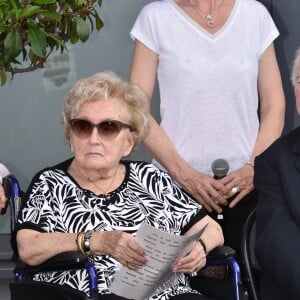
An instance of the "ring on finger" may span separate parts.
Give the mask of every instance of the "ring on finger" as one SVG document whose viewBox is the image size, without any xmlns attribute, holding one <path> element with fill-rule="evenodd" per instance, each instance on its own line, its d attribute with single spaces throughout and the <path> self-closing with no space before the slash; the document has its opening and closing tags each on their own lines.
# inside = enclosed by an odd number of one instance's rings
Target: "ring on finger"
<svg viewBox="0 0 300 300">
<path fill-rule="evenodd" d="M 236 186 L 232 188 L 231 191 L 231 192 L 233 195 L 239 192 L 240 191 L 238 187 Z"/>
<path fill-rule="evenodd" d="M 195 271 L 194 271 L 190 273 L 190 277 L 195 277 L 199 274 Z"/>
</svg>

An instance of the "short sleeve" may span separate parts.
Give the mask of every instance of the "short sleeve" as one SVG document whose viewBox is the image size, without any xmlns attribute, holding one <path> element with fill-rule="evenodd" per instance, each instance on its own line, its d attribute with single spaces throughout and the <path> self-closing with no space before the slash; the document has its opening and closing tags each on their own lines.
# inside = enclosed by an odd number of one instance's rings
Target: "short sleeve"
<svg viewBox="0 0 300 300">
<path fill-rule="evenodd" d="M 279 35 L 279 32 L 270 14 L 266 8 L 261 3 L 257 3 L 257 5 L 261 6 L 261 22 L 260 26 L 261 30 L 261 47 L 260 54 L 264 53 L 264 52 L 274 41 Z"/>
<path fill-rule="evenodd" d="M 17 229 L 33 229 L 42 232 L 52 232 L 54 229 L 58 219 L 54 215 L 54 211 L 51 205 L 51 201 L 52 197 L 47 183 L 46 177 L 42 173 L 39 177 L 35 177 L 30 185 L 23 202 L 21 208 L 18 218 L 17 225 Z"/>
<path fill-rule="evenodd" d="M 150 3 L 142 8 L 135 22 L 131 31 L 130 32 L 130 36 L 133 40 L 137 39 L 138 40 L 154 52 L 157 53 L 159 52 L 159 43 L 158 39 L 159 35 L 157 31 L 158 29 L 156 19 L 157 17 L 156 10 L 160 8 L 158 7 L 159 3 Z"/>
</svg>

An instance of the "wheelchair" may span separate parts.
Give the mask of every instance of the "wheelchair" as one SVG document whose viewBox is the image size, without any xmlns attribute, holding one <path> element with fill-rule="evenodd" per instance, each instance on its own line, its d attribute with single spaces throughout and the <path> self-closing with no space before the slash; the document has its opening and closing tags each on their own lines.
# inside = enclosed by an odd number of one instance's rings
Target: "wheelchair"
<svg viewBox="0 0 300 300">
<path fill-rule="evenodd" d="M 54 257 L 38 266 L 33 266 L 25 265 L 17 260 L 16 265 L 14 270 L 15 278 L 14 282 L 10 282 L 11 300 L 22 300 L 26 299 L 35 300 L 40 299 L 40 296 L 35 297 L 38 291 L 43 291 L 43 300 L 53 299 L 60 300 L 65 300 L 69 299 L 76 300 L 80 300 L 97 299 L 102 297 L 97 292 L 97 278 L 95 269 L 92 263 L 90 263 L 87 257 L 78 252 L 67 252 Z M 238 263 L 234 257 L 236 252 L 228 246 L 220 246 L 210 252 L 207 258 L 207 267 L 222 265 L 229 269 L 229 280 L 233 293 L 233 297 L 227 300 L 248 300 L 248 294 L 243 285 L 242 281 L 240 268 Z M 74 270 L 86 268 L 89 278 L 89 296 L 81 292 L 71 288 L 45 282 L 33 281 L 31 278 L 33 273 L 52 271 Z M 3 183 L 8 201 L 8 205 L 10 210 L 12 233 L 15 228 L 17 217 L 21 204 L 21 191 L 19 183 L 16 177 L 12 175 L 8 175 L 3 179 Z"/>
<path fill-rule="evenodd" d="M 254 209 L 250 214 L 247 219 L 245 223 L 243 228 L 242 239 L 242 255 L 245 267 L 245 283 L 248 288 L 250 297 L 251 300 L 260 300 L 260 295 L 259 297 L 260 292 L 259 287 L 263 272 L 257 260 L 255 252 L 256 236 L 256 210 Z"/>
</svg>

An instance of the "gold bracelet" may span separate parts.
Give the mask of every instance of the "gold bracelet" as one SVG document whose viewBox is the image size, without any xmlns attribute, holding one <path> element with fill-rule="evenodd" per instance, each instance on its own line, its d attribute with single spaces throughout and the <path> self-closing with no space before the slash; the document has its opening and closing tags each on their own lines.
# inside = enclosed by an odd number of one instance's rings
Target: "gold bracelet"
<svg viewBox="0 0 300 300">
<path fill-rule="evenodd" d="M 84 232 L 80 232 L 78 235 L 77 241 L 77 245 L 80 252 L 84 255 L 83 244 Z"/>
<path fill-rule="evenodd" d="M 85 255 L 84 246 L 83 248 L 84 240 L 84 232 L 79 232 L 77 235 L 76 241 L 77 243 L 78 250 L 84 255 Z"/>
</svg>

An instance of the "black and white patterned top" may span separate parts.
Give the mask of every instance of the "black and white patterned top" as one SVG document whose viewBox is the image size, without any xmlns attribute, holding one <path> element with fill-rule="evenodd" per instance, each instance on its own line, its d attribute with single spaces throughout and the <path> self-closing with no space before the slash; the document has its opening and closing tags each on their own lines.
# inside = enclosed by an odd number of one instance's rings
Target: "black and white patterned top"
<svg viewBox="0 0 300 300">
<path fill-rule="evenodd" d="M 88 230 L 101 231 L 122 230 L 134 235 L 141 224 L 145 222 L 155 227 L 171 233 L 180 235 L 196 222 L 207 214 L 200 204 L 192 199 L 172 180 L 168 174 L 160 170 L 153 165 L 143 162 L 121 161 L 126 167 L 126 174 L 123 182 L 117 189 L 110 193 L 110 199 L 102 195 L 96 195 L 91 191 L 81 188 L 76 181 L 67 171 L 73 159 L 72 158 L 53 167 L 47 168 L 36 174 L 27 191 L 25 200 L 20 212 L 17 230 L 28 228 L 43 232 L 68 232 L 75 233 Z M 40 273 L 35 275 L 34 279 L 66 285 L 80 290 L 89 293 L 88 276 L 85 270 Z M 109 288 L 114 276 L 115 272 L 120 266 L 119 262 L 109 255 L 91 256 L 97 272 L 99 294 L 110 293 Z M 167 299 L 171 296 L 188 292 L 198 293 L 190 288 L 188 277 L 181 273 L 176 273 L 172 278 L 172 286 L 166 290 L 157 292 L 151 299 Z"/>
</svg>

